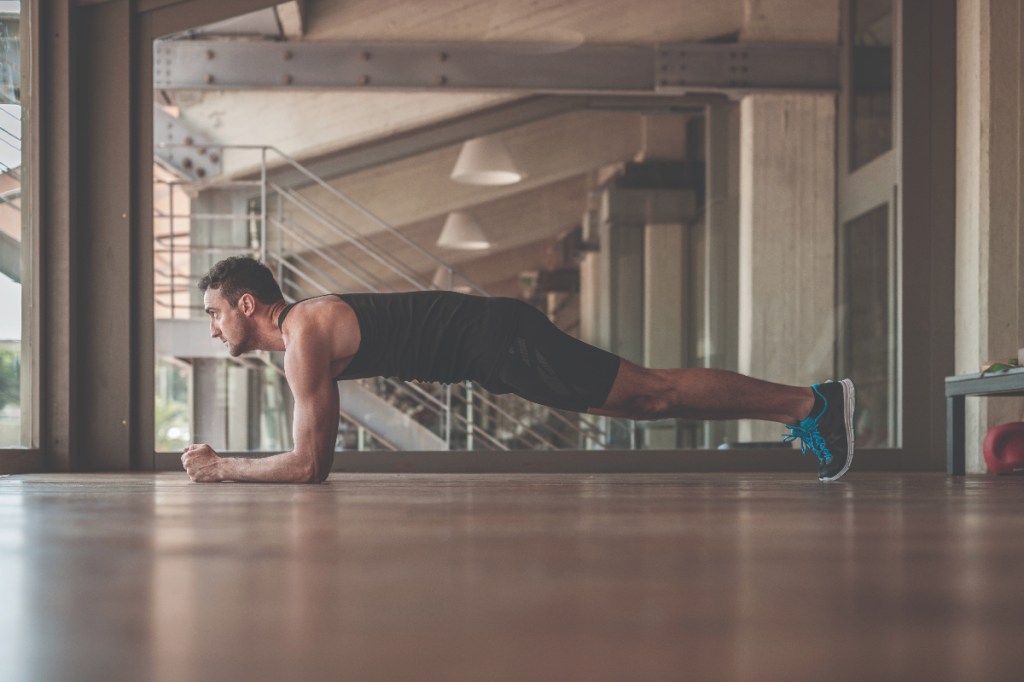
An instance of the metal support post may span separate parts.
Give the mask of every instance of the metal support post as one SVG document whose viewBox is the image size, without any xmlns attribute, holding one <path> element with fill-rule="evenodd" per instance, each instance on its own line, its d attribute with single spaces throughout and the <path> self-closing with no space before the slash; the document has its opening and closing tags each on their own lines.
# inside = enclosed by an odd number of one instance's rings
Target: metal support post
<svg viewBox="0 0 1024 682">
<path fill-rule="evenodd" d="M 445 440 L 447 449 L 451 450 L 451 437 L 452 415 L 452 394 L 451 385 L 449 384 L 445 386 L 446 399 L 445 397 Z"/>
<path fill-rule="evenodd" d="M 466 382 L 466 411 L 467 433 L 466 450 L 473 450 L 474 446 L 474 437 L 473 382 Z"/>
<path fill-rule="evenodd" d="M 175 226 L 174 191 L 175 185 L 169 182 L 167 184 L 169 195 L 169 259 L 170 281 L 170 318 L 175 320 L 176 316 L 175 261 L 175 249 L 174 238 Z"/>
<path fill-rule="evenodd" d="M 266 147 L 261 147 L 261 170 L 260 193 L 260 259 L 265 265 L 267 260 L 267 209 L 266 205 L 267 191 L 267 184 Z"/>
<path fill-rule="evenodd" d="M 966 458 L 965 433 L 965 396 L 947 396 L 947 475 L 964 475 L 966 471 L 965 462 Z"/>
<path fill-rule="evenodd" d="M 279 285 L 283 286 L 284 267 L 283 258 L 283 233 L 281 226 L 283 219 L 283 210 L 282 199 L 279 193 L 277 195 L 277 222 L 278 226 L 277 233 L 277 240 L 278 246 L 276 254 L 277 266 L 277 278 Z"/>
</svg>

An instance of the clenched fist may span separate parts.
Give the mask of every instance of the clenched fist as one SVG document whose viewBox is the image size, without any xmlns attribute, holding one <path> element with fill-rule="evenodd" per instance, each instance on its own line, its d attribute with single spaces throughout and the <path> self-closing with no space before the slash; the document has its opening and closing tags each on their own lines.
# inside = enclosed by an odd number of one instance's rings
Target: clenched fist
<svg viewBox="0 0 1024 682">
<path fill-rule="evenodd" d="M 208 444 L 196 444 L 185 447 L 181 459 L 182 465 L 193 482 L 214 482 L 222 480 L 219 473 L 218 463 L 222 460 Z"/>
</svg>

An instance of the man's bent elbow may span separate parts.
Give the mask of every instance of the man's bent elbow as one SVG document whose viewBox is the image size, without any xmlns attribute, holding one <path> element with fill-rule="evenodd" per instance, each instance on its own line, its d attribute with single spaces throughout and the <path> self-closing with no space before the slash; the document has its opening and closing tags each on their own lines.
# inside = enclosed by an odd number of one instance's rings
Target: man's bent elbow
<svg viewBox="0 0 1024 682">
<path fill-rule="evenodd" d="M 312 482 L 315 483 L 323 483 L 328 477 L 331 471 L 333 462 L 333 453 L 330 454 L 332 455 L 324 460 L 318 461 L 313 474 L 314 474 Z"/>
<path fill-rule="evenodd" d="M 331 467 L 330 462 L 325 462 L 320 458 L 313 456 L 306 459 L 302 472 L 302 483 L 323 483 L 329 475 Z"/>
</svg>

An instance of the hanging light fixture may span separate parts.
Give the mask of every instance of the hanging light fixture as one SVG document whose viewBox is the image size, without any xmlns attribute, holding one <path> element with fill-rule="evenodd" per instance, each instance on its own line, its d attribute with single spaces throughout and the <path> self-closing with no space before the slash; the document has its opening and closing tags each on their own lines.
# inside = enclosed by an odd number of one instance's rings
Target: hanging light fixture
<svg viewBox="0 0 1024 682">
<path fill-rule="evenodd" d="M 435 271 L 432 281 L 432 285 L 437 289 L 442 290 L 450 290 L 458 293 L 473 294 L 474 292 L 471 286 L 464 284 L 455 284 L 459 277 L 452 272 L 451 276 L 448 269 L 444 267 L 438 267 Z"/>
<path fill-rule="evenodd" d="M 519 170 L 502 140 L 495 136 L 472 138 L 464 143 L 451 175 L 452 180 L 462 183 L 487 186 L 498 186 L 519 183 L 525 175 Z"/>
<path fill-rule="evenodd" d="M 443 267 L 437 267 L 432 280 L 432 285 L 437 289 L 445 290 L 449 288 L 451 284 L 451 280 L 449 270 Z"/>
<path fill-rule="evenodd" d="M 465 250 L 484 250 L 490 248 L 491 244 L 487 236 L 473 217 L 468 213 L 461 211 L 454 211 L 447 216 L 444 226 L 436 243 L 441 247 Z"/>
</svg>

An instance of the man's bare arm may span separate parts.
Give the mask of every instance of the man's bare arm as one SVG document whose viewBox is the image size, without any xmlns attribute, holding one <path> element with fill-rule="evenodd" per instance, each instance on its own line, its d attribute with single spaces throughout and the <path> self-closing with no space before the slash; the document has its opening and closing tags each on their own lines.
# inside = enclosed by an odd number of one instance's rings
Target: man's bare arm
<svg viewBox="0 0 1024 682">
<path fill-rule="evenodd" d="M 260 458 L 220 458 L 207 446 L 194 446 L 183 455 L 182 462 L 194 481 L 309 482 L 322 482 L 329 474 L 333 460 L 339 417 L 339 400 L 337 388 L 330 374 L 330 349 L 326 338 L 315 329 L 295 331 L 285 355 L 285 373 L 295 401 L 293 432 L 294 448 L 291 452 Z"/>
</svg>

